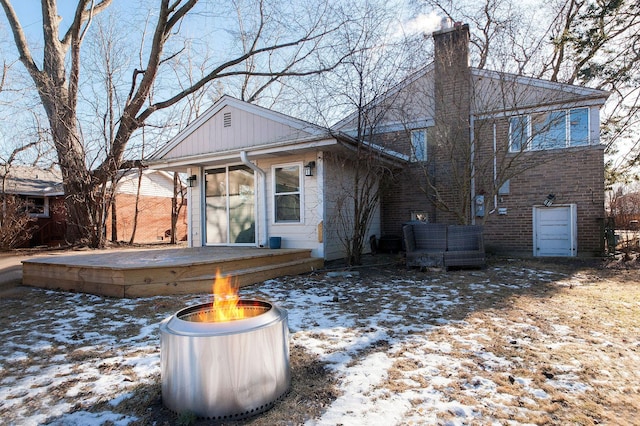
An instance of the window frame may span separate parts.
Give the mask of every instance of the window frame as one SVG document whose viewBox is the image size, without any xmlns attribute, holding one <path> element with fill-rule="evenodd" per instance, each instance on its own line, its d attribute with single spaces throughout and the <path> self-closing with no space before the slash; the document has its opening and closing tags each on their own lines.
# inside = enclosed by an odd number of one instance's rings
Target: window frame
<svg viewBox="0 0 640 426">
<path fill-rule="evenodd" d="M 410 145 L 411 149 L 410 160 L 412 162 L 424 162 L 428 161 L 427 136 L 427 128 L 420 128 L 411 130 L 410 135 Z M 415 135 L 416 136 L 420 134 L 423 135 L 420 142 L 422 146 L 421 152 L 423 153 L 422 158 L 418 158 L 417 154 L 418 150 L 416 148 L 417 144 Z"/>
<path fill-rule="evenodd" d="M 49 197 L 43 196 L 26 196 L 25 200 L 27 211 L 30 217 L 37 218 L 50 218 Z M 43 200 L 42 204 L 37 204 L 33 203 L 32 204 L 33 200 Z M 36 207 L 40 206 L 42 207 L 42 212 L 36 212 Z"/>
<path fill-rule="evenodd" d="M 592 145 L 590 126 L 591 128 L 590 106 L 573 108 L 541 111 L 517 115 L 509 117 L 509 152 L 513 153 L 529 151 L 540 151 L 588 146 Z M 582 117 L 586 120 L 585 127 L 586 140 L 574 138 L 573 133 L 579 129 L 574 125 L 574 121 L 582 121 Z M 564 134 L 564 140 L 553 138 L 553 134 Z M 563 122 L 564 130 L 553 124 L 556 119 L 556 123 Z M 534 130 L 537 125 L 541 130 L 535 134 Z M 584 110 L 584 116 L 576 116 Z M 542 119 L 534 121 L 534 117 Z M 515 136 L 519 136 L 516 141 Z M 524 129 L 523 133 L 520 129 Z"/>
<path fill-rule="evenodd" d="M 288 225 L 286 224 L 298 225 L 304 223 L 304 171 L 303 162 L 296 162 L 292 163 L 274 164 L 272 167 L 272 200 L 273 204 L 272 209 L 272 223 L 279 225 Z M 299 198 L 299 220 L 278 220 L 278 214 L 277 209 L 278 207 L 277 196 L 295 196 L 296 194 Z M 278 169 L 294 168 L 292 167 L 296 167 L 298 172 L 298 191 L 278 192 L 277 181 L 277 173 Z"/>
</svg>

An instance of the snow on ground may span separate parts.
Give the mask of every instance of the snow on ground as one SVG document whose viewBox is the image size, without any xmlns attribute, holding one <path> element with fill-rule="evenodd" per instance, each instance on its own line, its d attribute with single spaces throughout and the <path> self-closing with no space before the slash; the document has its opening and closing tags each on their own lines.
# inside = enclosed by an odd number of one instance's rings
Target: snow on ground
<svg viewBox="0 0 640 426">
<path fill-rule="evenodd" d="M 467 286 L 456 286 L 456 273 L 423 274 L 420 279 L 362 280 L 321 274 L 270 280 L 261 285 L 242 289 L 241 297 L 258 297 L 274 302 L 288 311 L 291 345 L 299 345 L 326 364 L 339 382 L 339 395 L 319 417 L 308 421 L 308 425 L 332 425 L 467 424 L 480 421 L 492 413 L 503 413 L 515 424 L 527 424 L 525 420 L 539 415 L 550 388 L 541 389 L 527 375 L 517 351 L 539 341 L 549 342 L 549 347 L 574 344 L 571 328 L 559 323 L 542 329 L 525 317 L 518 320 L 500 317 L 488 308 L 485 315 L 469 318 L 479 300 L 489 301 L 496 296 L 496 309 L 500 308 L 499 292 L 525 293 L 533 278 L 547 282 L 560 279 L 551 271 L 514 269 L 506 283 L 486 272 L 463 272 L 473 278 Z M 127 400 L 135 388 L 159 381 L 159 323 L 180 307 L 210 301 L 210 296 L 179 296 L 138 299 L 120 299 L 32 289 L 25 293 L 33 298 L 0 301 L 4 311 L 19 312 L 10 319 L 12 326 L 0 330 L 0 423 L 12 425 L 98 425 L 102 424 L 125 425 L 136 420 L 135 414 L 120 414 L 112 408 Z M 547 385 L 571 393 L 589 392 L 590 384 L 580 382 L 579 365 L 557 366 Z M 512 347 L 516 356 L 507 356 L 492 349 L 501 346 Z M 516 397 L 504 387 L 509 382 L 520 387 Z M 501 329 L 500 342 L 488 329 Z"/>
</svg>

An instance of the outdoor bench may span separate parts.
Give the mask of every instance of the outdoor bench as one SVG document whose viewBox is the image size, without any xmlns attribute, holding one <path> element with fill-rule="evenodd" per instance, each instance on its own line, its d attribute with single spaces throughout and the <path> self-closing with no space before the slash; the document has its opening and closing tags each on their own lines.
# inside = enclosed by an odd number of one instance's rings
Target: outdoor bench
<svg viewBox="0 0 640 426">
<path fill-rule="evenodd" d="M 486 261 L 482 231 L 482 226 L 476 225 L 448 225 L 432 223 L 411 223 L 403 226 L 403 235 L 406 253 L 406 264 L 410 267 L 444 267 L 448 269 L 452 267 L 484 267 Z"/>
</svg>

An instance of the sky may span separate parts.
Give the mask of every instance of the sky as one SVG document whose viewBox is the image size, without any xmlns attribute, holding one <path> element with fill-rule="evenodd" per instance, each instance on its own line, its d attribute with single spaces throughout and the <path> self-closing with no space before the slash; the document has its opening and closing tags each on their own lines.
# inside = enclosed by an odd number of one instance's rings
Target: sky
<svg viewBox="0 0 640 426">
<path fill-rule="evenodd" d="M 205 55 L 214 55 L 228 56 L 237 40 L 225 29 L 236 24 L 234 14 L 221 15 L 220 3 L 201 2 L 198 13 L 191 13 L 180 29 L 188 38 L 190 32 L 195 31 L 197 37 L 207 36 L 199 40 L 193 40 L 189 45 L 189 56 L 196 62 Z M 136 29 L 126 36 L 126 42 L 135 46 L 119 59 L 123 61 L 122 69 L 118 70 L 121 96 L 125 97 L 129 89 L 132 70 L 145 65 L 136 54 L 147 12 L 145 5 L 156 5 L 157 0 L 136 0 L 132 1 L 114 0 L 113 4 L 100 17 L 105 17 L 109 11 L 126 11 L 117 15 L 125 24 L 118 24 Z M 21 134 L 21 139 L 31 140 L 37 137 L 37 119 L 47 126 L 35 92 L 31 89 L 29 101 L 32 106 L 25 107 L 24 103 L 27 98 L 19 94 L 13 100 L 9 92 L 0 94 L 0 123 L 5 115 L 12 116 L 14 125 L 8 127 L 0 125 L 0 138 L 10 142 L 20 140 L 14 134 Z M 87 140 L 93 135 L 102 135 L 102 129 L 97 129 L 96 106 L 102 111 L 106 109 L 104 104 L 106 95 L 99 79 L 89 82 L 87 77 L 100 72 L 99 65 L 90 64 L 89 40 L 85 40 L 82 64 L 86 67 L 81 74 L 81 89 L 79 115 L 83 121 L 83 135 Z M 26 33 L 36 64 L 41 65 L 42 23 L 40 2 L 35 0 L 12 0 L 13 5 Z M 21 63 L 17 62 L 17 54 L 4 13 L 0 11 L 0 47 L 5 53 L 5 59 L 13 63 L 9 74 L 15 87 L 33 88 L 33 84 Z M 397 12 L 406 17 L 401 25 L 391 26 L 397 32 L 388 36 L 393 38 L 402 33 L 432 32 L 440 26 L 440 18 L 434 14 L 420 14 L 413 16 L 407 0 L 393 0 L 398 2 Z M 176 92 L 175 82 L 184 79 L 183 75 L 186 71 L 182 69 L 180 78 L 167 73 L 157 78 L 155 100 Z M 62 34 L 72 20 L 76 1 L 60 0 L 57 4 L 62 18 L 61 25 Z M 237 82 L 223 79 L 225 93 L 238 97 Z M 164 115 L 156 113 L 151 119 L 159 118 L 158 123 L 165 123 Z M 181 49 L 181 45 L 175 45 L 165 50 L 172 53 Z M 218 24 L 220 19 L 235 20 L 227 26 Z M 30 110 L 38 112 L 42 118 L 37 118 Z M 196 77 L 199 72 L 197 63 L 194 67 Z M 87 146 L 87 152 L 92 153 L 92 146 Z M 141 13 L 131 13 L 138 7 Z M 153 16 L 148 24 L 153 26 Z M 94 22 L 92 31 L 98 26 Z M 87 87 L 93 84 L 96 88 Z"/>
</svg>

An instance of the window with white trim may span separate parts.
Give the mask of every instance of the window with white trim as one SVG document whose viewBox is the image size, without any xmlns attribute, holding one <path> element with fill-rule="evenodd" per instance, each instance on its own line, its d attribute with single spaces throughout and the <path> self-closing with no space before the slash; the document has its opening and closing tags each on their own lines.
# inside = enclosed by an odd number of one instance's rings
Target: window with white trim
<svg viewBox="0 0 640 426">
<path fill-rule="evenodd" d="M 411 161 L 416 162 L 422 162 L 427 161 L 427 138 L 426 129 L 411 130 Z"/>
<path fill-rule="evenodd" d="M 289 165 L 277 166 L 273 168 L 274 184 L 274 217 L 276 223 L 300 223 L 302 218 L 301 210 L 302 188 L 302 167 L 299 163 L 294 165 Z"/>
<path fill-rule="evenodd" d="M 589 108 L 577 108 L 575 109 L 549 111 L 511 117 L 509 132 L 509 148 L 510 152 L 541 150 L 590 145 L 589 130 Z"/>
<path fill-rule="evenodd" d="M 26 208 L 28 212 L 30 217 L 45 218 L 49 218 L 49 199 L 46 197 L 37 197 L 27 196 L 26 199 Z"/>
</svg>

